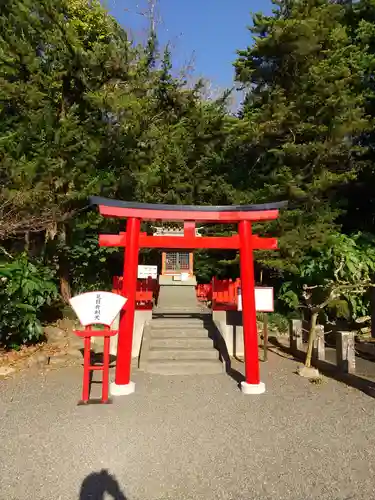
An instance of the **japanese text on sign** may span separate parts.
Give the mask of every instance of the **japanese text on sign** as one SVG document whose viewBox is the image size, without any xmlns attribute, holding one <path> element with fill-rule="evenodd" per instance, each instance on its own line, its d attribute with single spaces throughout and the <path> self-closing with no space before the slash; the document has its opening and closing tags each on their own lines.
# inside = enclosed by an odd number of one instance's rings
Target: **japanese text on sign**
<svg viewBox="0 0 375 500">
<path fill-rule="evenodd" d="M 94 316 L 96 321 L 100 321 L 101 315 L 101 311 L 100 307 L 101 303 L 101 297 L 100 293 L 97 293 L 96 298 Z"/>
</svg>

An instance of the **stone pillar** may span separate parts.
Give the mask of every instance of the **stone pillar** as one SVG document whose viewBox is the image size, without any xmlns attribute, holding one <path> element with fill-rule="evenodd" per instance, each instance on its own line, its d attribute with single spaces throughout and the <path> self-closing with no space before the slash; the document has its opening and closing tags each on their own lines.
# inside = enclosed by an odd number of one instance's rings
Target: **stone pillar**
<svg viewBox="0 0 375 500">
<path fill-rule="evenodd" d="M 372 288 L 370 294 L 371 292 L 371 337 L 374 338 L 375 338 L 375 288 Z"/>
<path fill-rule="evenodd" d="M 324 330 L 324 326 L 322 325 L 317 325 L 315 335 L 316 335 L 313 347 L 313 351 L 312 356 L 314 360 L 320 361 L 324 361 L 325 359 L 325 347 Z"/>
<path fill-rule="evenodd" d="M 143 336 L 144 327 L 146 323 L 152 319 L 152 310 L 136 310 L 135 312 L 133 333 L 132 352 L 132 358 L 138 358 L 140 353 Z M 113 356 L 117 356 L 118 335 L 110 337 L 110 354 Z M 112 329 L 118 329 L 119 321 L 119 314 L 115 319 L 111 326 Z"/>
<path fill-rule="evenodd" d="M 289 335 L 290 339 L 290 348 L 292 352 L 297 354 L 299 352 L 303 350 L 302 324 L 302 320 L 301 320 L 294 319 L 290 321 Z"/>
<path fill-rule="evenodd" d="M 354 332 L 338 332 L 336 338 L 336 351 L 337 367 L 342 371 L 349 373 L 355 373 L 355 336 Z"/>
</svg>

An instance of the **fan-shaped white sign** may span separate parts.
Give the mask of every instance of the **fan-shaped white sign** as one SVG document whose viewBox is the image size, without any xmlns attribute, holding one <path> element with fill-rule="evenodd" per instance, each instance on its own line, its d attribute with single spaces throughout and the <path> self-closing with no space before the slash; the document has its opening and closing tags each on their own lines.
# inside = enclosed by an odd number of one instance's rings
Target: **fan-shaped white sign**
<svg viewBox="0 0 375 500">
<path fill-rule="evenodd" d="M 109 292 L 99 291 L 92 292 L 88 292 L 71 298 L 70 303 L 83 326 L 87 326 L 93 324 L 101 324 L 110 326 L 126 302 L 126 298 L 120 295 Z"/>
</svg>

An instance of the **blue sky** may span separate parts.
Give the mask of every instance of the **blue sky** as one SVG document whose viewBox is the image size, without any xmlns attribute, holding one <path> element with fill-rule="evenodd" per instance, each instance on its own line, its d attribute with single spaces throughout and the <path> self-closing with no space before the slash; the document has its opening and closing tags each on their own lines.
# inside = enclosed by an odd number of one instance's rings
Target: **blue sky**
<svg viewBox="0 0 375 500">
<path fill-rule="evenodd" d="M 174 65 L 178 68 L 185 67 L 188 63 L 192 62 L 195 77 L 205 77 L 212 81 L 214 87 L 227 88 L 232 86 L 234 74 L 232 64 L 236 57 L 236 50 L 244 48 L 251 43 L 251 35 L 245 27 L 251 23 L 250 13 L 261 11 L 270 14 L 272 6 L 270 0 L 159 0 L 158 5 L 160 22 L 158 26 L 158 34 L 160 41 L 163 46 L 169 42 L 172 48 Z M 126 29 L 130 29 L 135 37 L 139 40 L 145 37 L 147 22 L 143 16 L 138 14 L 147 4 L 147 0 L 102 0 L 106 7 Z"/>
</svg>

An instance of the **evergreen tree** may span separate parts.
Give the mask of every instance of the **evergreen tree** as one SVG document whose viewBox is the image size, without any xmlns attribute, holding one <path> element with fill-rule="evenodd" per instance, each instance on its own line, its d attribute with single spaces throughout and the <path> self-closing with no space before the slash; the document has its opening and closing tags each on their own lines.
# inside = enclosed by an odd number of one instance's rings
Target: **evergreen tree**
<svg viewBox="0 0 375 500">
<path fill-rule="evenodd" d="M 365 97 L 360 85 L 366 54 L 352 39 L 346 23 L 347 7 L 322 0 L 282 0 L 273 2 L 277 7 L 271 16 L 255 15 L 250 30 L 255 38 L 254 45 L 240 52 L 235 64 L 237 79 L 247 90 L 240 123 L 238 127 L 241 144 L 239 152 L 240 170 L 235 173 L 241 180 L 246 179 L 252 201 L 287 199 L 290 207 L 273 227 L 280 238 L 281 251 L 279 257 L 265 257 L 267 265 L 298 274 L 298 265 L 308 252 L 324 245 L 332 231 L 337 228 L 337 217 L 343 208 L 336 196 L 339 189 L 348 182 L 356 178 L 363 165 L 361 158 L 363 148 L 356 138 L 365 132 L 369 125 L 364 109 Z"/>
<path fill-rule="evenodd" d="M 86 200 L 88 194 L 110 184 L 115 178 L 105 161 L 106 153 L 106 141 L 109 117 L 96 103 L 97 92 L 105 92 L 106 86 L 128 73 L 128 43 L 123 33 L 97 2 L 40 0 L 36 1 L 10 0 L 1 12 L 0 21 L 0 132 L 2 137 L 0 154 L 1 180 L 1 206 L 5 211 L 5 228 L 18 231 L 45 229 L 51 224 L 64 220 L 75 210 L 77 200 Z"/>
</svg>

